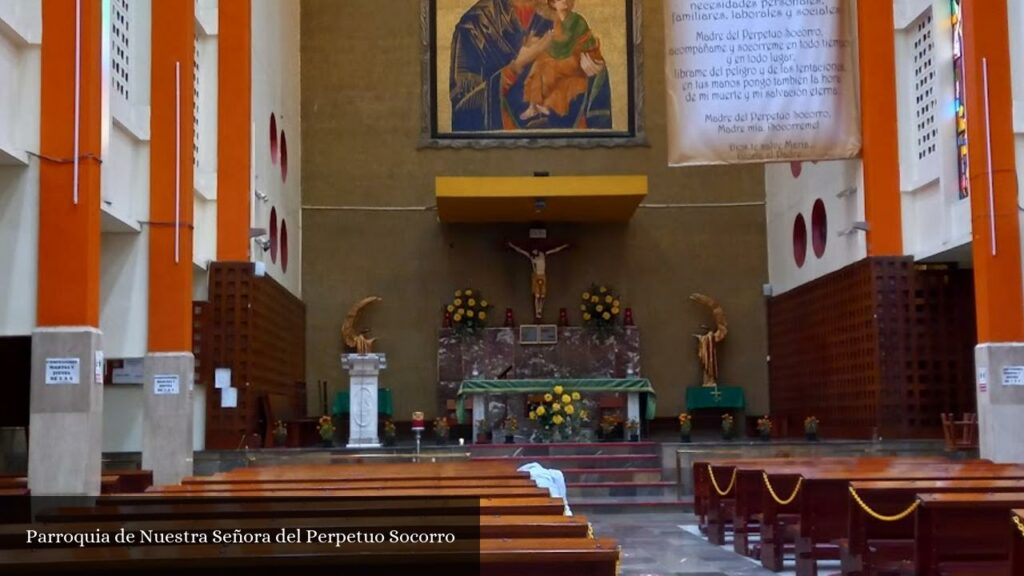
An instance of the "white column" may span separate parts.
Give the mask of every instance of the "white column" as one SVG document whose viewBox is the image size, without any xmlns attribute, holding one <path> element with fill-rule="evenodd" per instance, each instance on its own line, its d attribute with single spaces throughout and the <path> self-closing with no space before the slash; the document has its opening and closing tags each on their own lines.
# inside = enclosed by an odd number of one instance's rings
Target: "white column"
<svg viewBox="0 0 1024 576">
<path fill-rule="evenodd" d="M 386 368 L 386 354 L 372 354 L 342 354 L 342 367 L 348 370 L 350 375 L 350 430 L 348 448 L 380 448 L 381 444 L 378 435 L 378 402 L 379 372 Z"/>
<path fill-rule="evenodd" d="M 640 409 L 640 402 L 639 393 L 635 392 L 631 392 L 627 394 L 627 420 L 635 420 L 638 424 L 641 423 Z M 629 440 L 629 433 L 628 428 L 624 427 L 625 440 Z M 638 438 L 640 434 L 640 429 L 638 426 L 637 431 Z"/>
<path fill-rule="evenodd" d="M 1024 463 L 1024 443 L 1020 442 L 1024 434 L 1024 420 L 1020 417 L 1024 409 L 1024 343 L 984 343 L 975 348 L 977 378 L 976 383 L 979 432 L 980 457 L 1000 463 Z"/>
<path fill-rule="evenodd" d="M 472 394 L 473 402 L 473 442 L 476 442 L 476 439 L 480 437 L 479 423 L 480 419 L 484 417 L 484 411 L 488 410 L 484 406 L 484 394 Z"/>
</svg>

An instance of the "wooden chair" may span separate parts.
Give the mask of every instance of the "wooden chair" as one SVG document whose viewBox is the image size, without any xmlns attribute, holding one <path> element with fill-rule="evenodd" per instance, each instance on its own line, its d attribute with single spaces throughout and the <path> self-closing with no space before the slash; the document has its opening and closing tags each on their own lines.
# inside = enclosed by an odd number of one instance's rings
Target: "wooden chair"
<svg viewBox="0 0 1024 576">
<path fill-rule="evenodd" d="M 950 452 L 961 450 L 973 450 L 978 448 L 978 432 L 977 413 L 964 413 L 963 419 L 958 421 L 954 419 L 954 413 L 941 413 L 946 450 Z"/>
</svg>

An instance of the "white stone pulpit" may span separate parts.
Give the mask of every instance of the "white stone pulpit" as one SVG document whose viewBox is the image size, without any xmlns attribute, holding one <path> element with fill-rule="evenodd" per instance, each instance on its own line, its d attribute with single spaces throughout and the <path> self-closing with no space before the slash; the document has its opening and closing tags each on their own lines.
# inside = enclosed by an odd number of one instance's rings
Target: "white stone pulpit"
<svg viewBox="0 0 1024 576">
<path fill-rule="evenodd" d="M 387 367 L 385 354 L 369 353 L 371 354 L 344 354 L 341 359 L 342 367 L 350 372 L 350 428 L 348 448 L 380 448 L 381 444 L 378 435 L 378 395 L 380 371 Z"/>
</svg>

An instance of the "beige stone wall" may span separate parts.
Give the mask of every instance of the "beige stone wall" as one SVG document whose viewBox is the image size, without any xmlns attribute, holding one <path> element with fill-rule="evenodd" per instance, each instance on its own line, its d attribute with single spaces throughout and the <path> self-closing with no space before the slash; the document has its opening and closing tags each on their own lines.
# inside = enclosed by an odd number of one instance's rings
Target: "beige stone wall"
<svg viewBox="0 0 1024 576">
<path fill-rule="evenodd" d="M 370 293 L 385 298 L 366 317 L 390 363 L 381 382 L 395 391 L 396 418 L 404 421 L 414 408 L 432 412 L 436 403 L 436 331 L 441 321 L 441 307 L 454 288 L 469 285 L 484 290 L 500 323 L 505 306 L 513 307 L 518 321 L 530 318 L 529 268 L 523 258 L 502 247 L 504 240 L 525 238 L 527 226 L 446 226 L 438 223 L 435 212 L 363 212 L 312 209 L 317 206 L 425 206 L 433 204 L 435 175 L 525 175 L 548 170 L 552 175 L 647 174 L 650 182 L 649 203 L 763 202 L 765 174 L 760 166 L 669 169 L 666 164 L 662 2 L 646 0 L 644 10 L 646 122 L 651 147 L 603 150 L 420 150 L 420 13 L 418 0 L 392 0 L 384 10 L 379 0 L 302 0 L 302 67 L 303 290 L 307 308 L 307 378 L 310 383 L 310 410 L 317 410 L 315 382 L 327 379 L 332 393 L 348 385 L 339 364 L 341 323 L 350 303 Z M 641 208 L 629 225 L 550 225 L 550 237 L 572 243 L 573 249 L 551 257 L 548 315 L 554 321 L 559 307 L 569 307 L 572 322 L 580 322 L 576 306 L 579 293 L 593 280 L 617 287 L 642 329 L 642 370 L 659 392 L 658 416 L 672 416 L 683 408 L 684 387 L 701 382 L 692 333 L 711 320 L 708 312 L 686 300 L 690 292 L 701 291 L 719 298 L 730 319 L 730 334 L 721 352 L 722 381 L 746 387 L 750 414 L 767 411 L 766 322 L 762 284 L 768 281 L 764 206 L 666 209 Z"/>
</svg>

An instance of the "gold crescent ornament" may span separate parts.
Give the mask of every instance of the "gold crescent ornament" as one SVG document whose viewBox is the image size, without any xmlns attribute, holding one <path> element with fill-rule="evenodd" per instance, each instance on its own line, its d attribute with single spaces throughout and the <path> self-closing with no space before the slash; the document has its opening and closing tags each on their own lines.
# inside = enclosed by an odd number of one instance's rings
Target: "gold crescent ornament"
<svg viewBox="0 0 1024 576">
<path fill-rule="evenodd" d="M 368 330 L 361 332 L 357 327 L 358 321 L 363 309 L 367 306 L 374 303 L 382 301 L 382 297 L 370 296 L 363 299 L 353 305 L 349 310 L 343 323 L 341 331 L 344 343 L 347 347 L 355 349 L 358 354 L 367 354 L 372 352 L 372 347 L 377 338 L 367 338 L 364 334 L 370 332 Z"/>
</svg>

